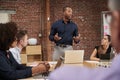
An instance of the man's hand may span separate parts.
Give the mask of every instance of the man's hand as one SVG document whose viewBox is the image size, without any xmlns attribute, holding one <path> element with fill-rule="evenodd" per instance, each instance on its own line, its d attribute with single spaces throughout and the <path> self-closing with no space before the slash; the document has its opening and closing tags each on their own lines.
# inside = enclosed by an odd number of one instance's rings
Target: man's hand
<svg viewBox="0 0 120 80">
<path fill-rule="evenodd" d="M 40 64 L 34 67 L 32 67 L 32 74 L 33 76 L 37 74 L 46 72 L 46 68 L 44 64 Z"/>
<path fill-rule="evenodd" d="M 49 71 L 50 65 L 46 62 L 42 63 L 40 63 L 36 66 L 32 68 L 32 74 L 35 75 L 41 73 L 43 73 Z"/>
<path fill-rule="evenodd" d="M 47 71 L 46 66 L 44 64 L 40 64 L 38 65 L 40 73 L 43 73 Z"/>
<path fill-rule="evenodd" d="M 43 63 L 39 63 L 38 66 L 42 64 L 46 67 L 46 71 L 49 71 L 50 67 L 50 66 L 48 62 L 41 62 Z"/>
<path fill-rule="evenodd" d="M 75 37 L 74 35 L 73 39 L 77 44 L 80 40 L 80 34 L 77 34 L 79 35 Z"/>
<path fill-rule="evenodd" d="M 55 36 L 54 35 L 54 40 L 56 41 L 60 41 L 58 40 L 63 39 L 57 35 L 59 34 L 57 32 Z"/>
</svg>

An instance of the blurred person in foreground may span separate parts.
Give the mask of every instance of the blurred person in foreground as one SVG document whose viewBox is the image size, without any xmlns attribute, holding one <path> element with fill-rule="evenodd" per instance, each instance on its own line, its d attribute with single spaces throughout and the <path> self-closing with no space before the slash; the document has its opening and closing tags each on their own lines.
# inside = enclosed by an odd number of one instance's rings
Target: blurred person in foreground
<svg viewBox="0 0 120 80">
<path fill-rule="evenodd" d="M 13 56 L 9 50 L 10 48 L 15 47 L 16 47 L 17 41 L 16 35 L 17 33 L 17 25 L 15 23 L 11 22 L 7 23 L 3 23 L 5 24 L 0 23 L 0 80 L 14 80 L 21 79 L 33 76 L 37 74 L 47 72 L 49 69 L 49 64 L 45 63 L 41 63 L 34 67 L 27 67 L 17 63 Z"/>
<path fill-rule="evenodd" d="M 111 29 L 112 39 L 112 44 L 116 50 L 117 54 L 117 55 L 112 62 L 111 67 L 109 68 L 98 68 L 92 69 L 84 67 L 66 66 L 60 68 L 51 73 L 49 77 L 49 80 L 120 80 L 120 67 L 119 69 L 120 65 L 120 0 L 109 0 L 109 8 L 112 13 Z"/>
</svg>

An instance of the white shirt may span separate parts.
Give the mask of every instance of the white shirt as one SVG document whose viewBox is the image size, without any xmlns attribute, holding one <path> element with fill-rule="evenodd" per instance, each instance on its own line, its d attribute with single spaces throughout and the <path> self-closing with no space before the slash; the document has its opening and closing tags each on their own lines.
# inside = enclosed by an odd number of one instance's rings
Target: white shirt
<svg viewBox="0 0 120 80">
<path fill-rule="evenodd" d="M 21 56 L 20 58 L 21 49 L 17 47 L 13 48 L 10 48 L 10 52 L 11 52 L 15 60 L 20 64 L 21 64 Z"/>
</svg>

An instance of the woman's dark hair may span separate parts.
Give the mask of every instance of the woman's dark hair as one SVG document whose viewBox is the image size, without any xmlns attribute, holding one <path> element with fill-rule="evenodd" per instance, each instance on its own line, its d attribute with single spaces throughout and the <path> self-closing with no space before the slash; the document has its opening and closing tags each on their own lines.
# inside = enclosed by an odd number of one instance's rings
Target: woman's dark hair
<svg viewBox="0 0 120 80">
<path fill-rule="evenodd" d="M 103 49 L 103 45 L 101 45 L 98 50 L 98 53 L 105 53 L 106 51 L 107 50 Z M 104 35 L 108 37 L 108 41 L 111 42 L 111 36 L 109 35 Z M 111 44 L 108 45 L 111 46 Z"/>
<path fill-rule="evenodd" d="M 4 51 L 9 49 L 14 41 L 16 40 L 17 26 L 14 22 L 10 22 L 8 23 L 3 23 L 5 24 L 1 23 L 0 24 L 0 50 L 4 50 Z"/>
<path fill-rule="evenodd" d="M 111 36 L 109 35 L 104 35 L 108 37 L 108 41 L 111 42 Z"/>
<path fill-rule="evenodd" d="M 18 41 L 19 42 L 26 34 L 27 36 L 27 30 L 19 30 L 16 36 L 16 37 Z"/>
</svg>

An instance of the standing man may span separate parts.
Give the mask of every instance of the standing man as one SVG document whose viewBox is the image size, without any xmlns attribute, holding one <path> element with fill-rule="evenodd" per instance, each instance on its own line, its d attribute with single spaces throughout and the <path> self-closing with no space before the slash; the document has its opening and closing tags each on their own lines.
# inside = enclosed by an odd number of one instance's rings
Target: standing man
<svg viewBox="0 0 120 80">
<path fill-rule="evenodd" d="M 76 24 L 71 20 L 72 16 L 72 8 L 71 8 L 67 6 L 63 8 L 63 17 L 62 19 L 57 21 L 54 23 L 53 24 L 51 28 L 51 33 L 50 31 L 49 39 L 54 42 L 55 42 L 56 46 L 55 44 L 53 56 L 53 60 L 58 60 L 60 56 L 63 56 L 64 58 L 64 51 L 67 50 L 73 50 L 72 44 L 74 39 L 75 44 L 76 42 L 77 44 L 80 40 L 80 35 L 78 33 L 78 29 Z"/>
<path fill-rule="evenodd" d="M 20 64 L 21 64 L 21 59 L 20 54 L 22 49 L 27 46 L 28 41 L 28 37 L 27 32 L 26 30 L 20 30 L 17 34 L 16 36 L 17 40 L 17 46 L 15 48 L 11 48 L 10 51 L 12 54 L 15 60 Z"/>
</svg>

